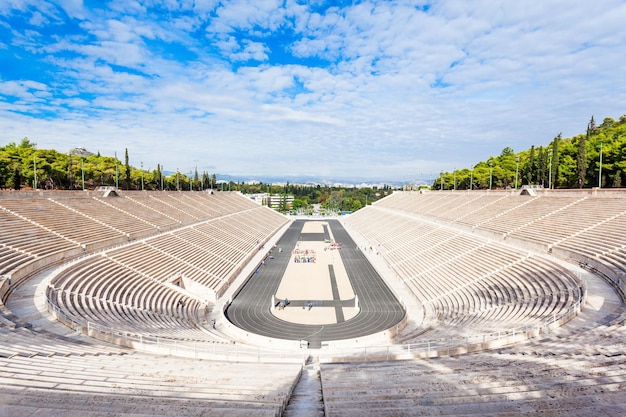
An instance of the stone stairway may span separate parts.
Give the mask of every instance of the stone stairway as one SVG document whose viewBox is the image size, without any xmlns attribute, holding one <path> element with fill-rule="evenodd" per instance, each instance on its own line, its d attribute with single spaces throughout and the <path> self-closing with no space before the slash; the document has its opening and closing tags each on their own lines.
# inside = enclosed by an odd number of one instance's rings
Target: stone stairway
<svg viewBox="0 0 626 417">
<path fill-rule="evenodd" d="M 320 375 L 319 361 L 313 362 L 309 359 L 307 363 L 303 368 L 301 375 L 291 395 L 287 406 L 282 417 L 323 417 L 325 414 Z"/>
</svg>

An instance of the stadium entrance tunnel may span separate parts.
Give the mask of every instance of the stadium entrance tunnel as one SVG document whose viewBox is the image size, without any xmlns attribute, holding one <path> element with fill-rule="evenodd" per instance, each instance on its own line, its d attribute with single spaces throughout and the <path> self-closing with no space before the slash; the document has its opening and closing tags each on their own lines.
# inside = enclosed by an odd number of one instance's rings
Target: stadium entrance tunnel
<svg viewBox="0 0 626 417">
<path fill-rule="evenodd" d="M 299 341 L 311 348 L 320 348 L 324 342 L 359 338 L 383 332 L 398 325 L 405 318 L 405 310 L 381 277 L 373 267 L 338 220 L 297 220 L 293 222 L 264 260 L 248 278 L 225 311 L 226 318 L 234 325 L 250 333 L 277 339 Z"/>
</svg>

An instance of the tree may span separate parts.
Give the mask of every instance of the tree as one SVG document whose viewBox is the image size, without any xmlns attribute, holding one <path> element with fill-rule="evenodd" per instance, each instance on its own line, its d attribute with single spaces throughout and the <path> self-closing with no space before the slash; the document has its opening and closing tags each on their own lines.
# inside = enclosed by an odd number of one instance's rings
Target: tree
<svg viewBox="0 0 626 417">
<path fill-rule="evenodd" d="M 530 151 L 529 158 L 528 167 L 527 180 L 529 186 L 533 183 L 533 173 L 535 162 L 535 149 L 534 145 L 532 145 Z"/>
<path fill-rule="evenodd" d="M 20 190 L 21 188 L 22 180 L 22 176 L 21 171 L 17 168 L 15 168 L 12 180 L 13 180 L 11 186 L 14 190 Z"/>
<path fill-rule="evenodd" d="M 586 135 L 584 136 L 580 135 L 578 146 L 577 168 L 578 176 L 578 187 L 583 188 L 586 178 L 586 174 L 588 163 L 587 158 L 586 145 L 591 136 L 595 130 L 595 125 L 594 118 L 592 115 L 590 122 L 588 123 Z"/>
<path fill-rule="evenodd" d="M 131 167 L 130 169 L 128 150 L 129 149 L 125 148 L 125 177 L 126 189 L 129 190 L 131 186 Z"/>
<path fill-rule="evenodd" d="M 586 132 L 570 138 L 562 138 L 560 134 L 547 146 L 533 146 L 526 150 L 515 154 L 512 148 L 505 147 L 499 156 L 474 164 L 472 169 L 461 169 L 439 175 L 433 188 L 453 189 L 456 180 L 456 189 L 469 189 L 470 178 L 475 189 L 485 189 L 489 187 L 491 171 L 494 188 L 512 186 L 518 167 L 515 157 L 519 157 L 523 182 L 548 185 L 550 176 L 555 187 L 569 187 L 574 188 L 598 184 L 611 187 L 621 187 L 625 180 L 626 164 L 626 114 L 617 119 L 605 118 L 601 125 L 596 125 L 593 116 L 588 123 Z M 54 150 L 36 149 L 36 145 L 27 137 L 0 147 L 0 188 L 23 188 L 33 183 L 36 165 L 38 187 L 43 188 L 72 189 L 81 188 L 81 179 L 84 167 L 85 187 L 92 188 L 102 185 L 116 185 L 122 179 L 122 187 L 131 188 L 139 186 L 142 176 L 147 189 L 175 189 L 178 184 L 185 191 L 192 177 L 178 174 L 166 177 L 160 164 L 146 177 L 146 171 L 134 169 L 129 163 L 127 148 L 125 166 L 114 156 L 103 156 L 99 153 L 80 157 L 72 153 L 61 153 Z M 386 185 L 367 190 L 354 187 L 343 188 L 318 185 L 312 186 L 293 184 L 282 185 L 234 183 L 230 180 L 222 188 L 233 189 L 248 193 L 258 192 L 287 193 L 311 203 L 334 209 L 353 210 L 357 199 L 363 206 L 385 196 L 392 187 Z M 202 173 L 202 183 L 204 187 L 216 186 L 216 174 Z M 192 188 L 199 189 L 198 178 L 194 174 Z"/>
<path fill-rule="evenodd" d="M 537 171 L 536 175 L 537 179 L 537 184 L 543 187 L 545 186 L 546 173 L 547 165 L 547 154 L 544 150 L 542 146 L 538 147 L 537 165 L 536 163 Z"/>
<path fill-rule="evenodd" d="M 615 188 L 620 188 L 621 186 L 621 170 L 617 170 L 617 171 L 614 177 L 612 187 Z"/>
<path fill-rule="evenodd" d="M 287 198 L 286 194 L 281 194 L 279 200 L 279 204 L 278 211 L 282 212 L 283 213 L 287 211 L 289 207 L 288 208 Z"/>
<path fill-rule="evenodd" d="M 200 189 L 203 190 L 209 188 L 209 177 L 208 172 L 204 171 L 203 171 L 200 176 Z"/>
<path fill-rule="evenodd" d="M 514 155 L 514 150 L 510 147 L 506 146 L 502 151 L 500 156 L 504 157 L 505 156 L 510 156 Z"/>
<path fill-rule="evenodd" d="M 597 133 L 597 130 L 593 114 L 588 125 L 588 130 L 589 130 L 591 135 Z"/>
<path fill-rule="evenodd" d="M 552 156 L 550 166 L 551 166 L 551 170 L 550 174 L 552 179 L 552 188 L 555 188 L 558 180 L 559 166 L 559 144 L 561 140 L 561 133 L 559 133 L 554 139 L 551 145 L 552 149 Z"/>
<path fill-rule="evenodd" d="M 9 166 L 9 161 L 6 159 L 2 158 L 2 154 L 0 151 L 0 189 L 5 188 L 7 185 L 8 180 L 10 175 L 9 174 L 10 171 Z"/>
<path fill-rule="evenodd" d="M 512 148 L 506 148 L 510 151 L 504 155 L 502 155 L 496 159 L 497 162 L 494 168 L 494 173 L 496 173 L 501 182 L 501 186 L 505 188 L 513 187 L 514 186 L 516 167 L 517 166 L 515 153 Z"/>
<path fill-rule="evenodd" d="M 292 207 L 294 210 L 298 210 L 305 209 L 307 206 L 307 204 L 305 200 L 301 199 L 294 199 L 292 203 Z"/>
<path fill-rule="evenodd" d="M 605 117 L 600 127 L 603 128 L 605 128 L 613 126 L 616 123 L 615 120 L 609 117 Z"/>
</svg>

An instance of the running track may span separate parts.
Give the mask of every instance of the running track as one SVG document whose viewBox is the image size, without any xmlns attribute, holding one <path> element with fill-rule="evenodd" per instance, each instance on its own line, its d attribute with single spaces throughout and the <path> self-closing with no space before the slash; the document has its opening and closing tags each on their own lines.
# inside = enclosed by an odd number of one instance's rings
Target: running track
<svg viewBox="0 0 626 417">
<path fill-rule="evenodd" d="M 305 221 L 296 220 L 288 229 L 278 242 L 276 248 L 272 252 L 273 259 L 266 259 L 265 264 L 258 268 L 258 273 L 254 273 L 234 298 L 232 303 L 225 311 L 226 317 L 235 325 L 247 331 L 269 337 L 293 340 L 305 340 L 309 342 L 310 347 L 320 347 L 322 342 L 336 340 L 357 338 L 386 330 L 396 325 L 403 319 L 405 312 L 401 305 L 349 235 L 337 220 L 327 220 L 336 242 L 341 243 L 343 248 L 339 252 L 354 291 L 359 299 L 360 312 L 350 320 L 332 324 L 312 325 L 287 322 L 276 317 L 270 312 L 270 304 L 290 260 L 291 254 L 299 239 L 306 239 L 300 234 Z M 277 249 L 282 247 L 282 253 Z"/>
</svg>

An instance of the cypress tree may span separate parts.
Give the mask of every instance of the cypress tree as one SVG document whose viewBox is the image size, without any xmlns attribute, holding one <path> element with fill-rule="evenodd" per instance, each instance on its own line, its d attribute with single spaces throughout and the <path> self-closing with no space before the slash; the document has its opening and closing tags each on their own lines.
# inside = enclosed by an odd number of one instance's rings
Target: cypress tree
<svg viewBox="0 0 626 417">
<path fill-rule="evenodd" d="M 126 172 L 125 175 L 126 189 L 129 190 L 131 185 L 131 175 L 130 171 L 131 171 L 129 163 L 129 159 L 128 150 L 129 149 L 125 148 L 125 168 Z"/>
<path fill-rule="evenodd" d="M 157 189 L 161 189 L 162 179 L 162 175 L 161 168 L 160 164 L 157 164 L 157 183 L 156 187 Z"/>
<path fill-rule="evenodd" d="M 561 133 L 559 133 L 554 139 L 552 143 L 552 151 L 551 168 L 552 188 L 556 188 L 557 181 L 558 177 L 559 157 L 559 143 L 561 139 Z"/>
<path fill-rule="evenodd" d="M 537 168 L 537 184 L 543 187 L 545 186 L 545 177 L 547 160 L 546 155 L 542 146 L 538 147 Z"/>
<path fill-rule="evenodd" d="M 17 168 L 15 168 L 14 171 L 12 181 L 12 188 L 15 190 L 19 190 L 21 189 L 22 179 L 22 175 L 21 171 Z"/>
<path fill-rule="evenodd" d="M 613 188 L 620 188 L 621 186 L 621 170 L 617 170 L 617 171 L 615 174 L 612 185 Z"/>
<path fill-rule="evenodd" d="M 210 178 L 208 172 L 204 171 L 203 170 L 202 178 L 202 182 L 204 189 L 206 189 L 210 188 Z"/>
<path fill-rule="evenodd" d="M 588 163 L 587 159 L 586 150 L 586 144 L 588 140 L 595 130 L 595 123 L 593 115 L 589 123 L 588 123 L 586 135 L 579 137 L 577 158 L 577 162 L 578 184 L 579 188 L 583 188 L 586 178 L 586 172 Z"/>
<path fill-rule="evenodd" d="M 533 181 L 533 173 L 535 162 L 535 150 L 534 145 L 532 145 L 530 151 L 528 167 L 527 178 L 528 185 L 532 185 Z"/>
</svg>

